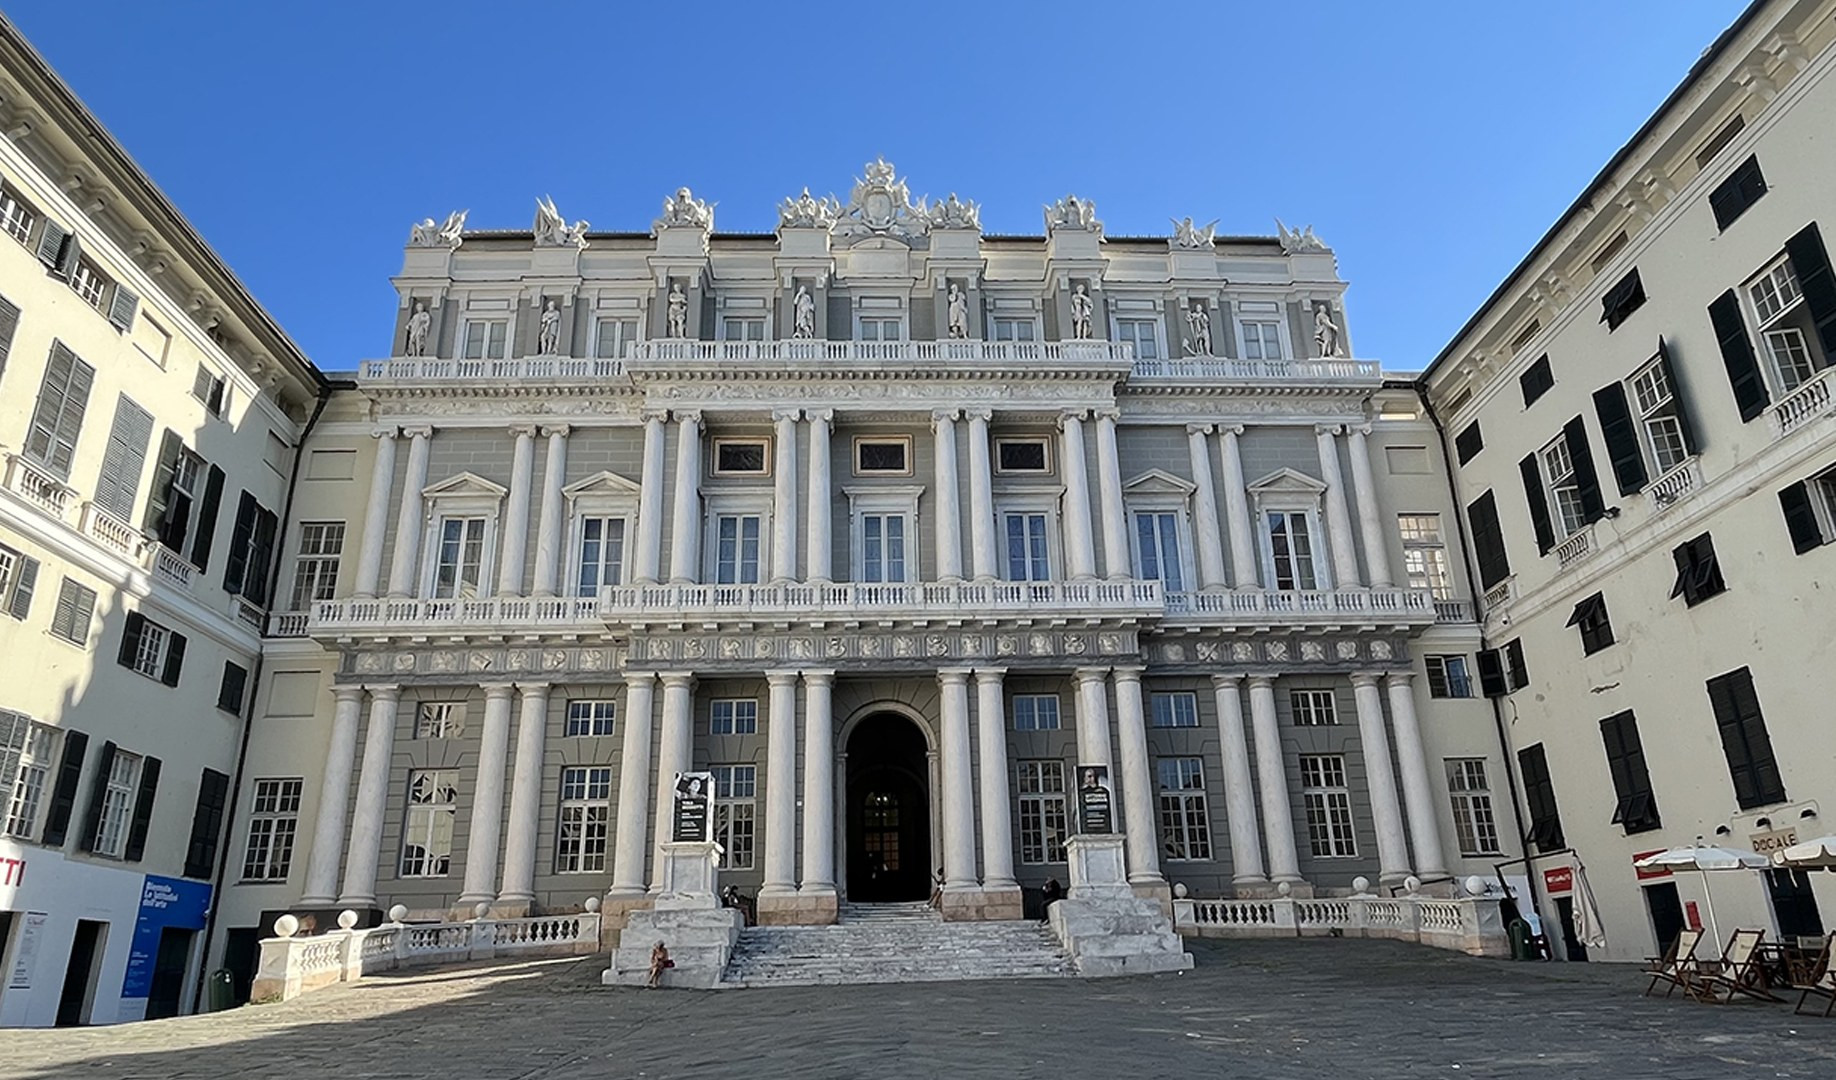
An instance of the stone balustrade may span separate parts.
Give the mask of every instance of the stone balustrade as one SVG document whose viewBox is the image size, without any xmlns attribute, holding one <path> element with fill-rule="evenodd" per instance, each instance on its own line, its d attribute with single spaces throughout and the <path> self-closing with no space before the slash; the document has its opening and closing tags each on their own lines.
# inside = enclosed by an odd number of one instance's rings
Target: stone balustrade
<svg viewBox="0 0 1836 1080">
<path fill-rule="evenodd" d="M 1496 896 L 1468 896 L 1455 899 L 1417 895 L 1386 897 L 1365 894 L 1334 898 L 1178 899 L 1173 901 L 1175 927 L 1186 936 L 1237 938 L 1276 938 L 1300 936 L 1341 936 L 1397 939 L 1478 956 L 1508 956 L 1509 945 Z"/>
<path fill-rule="evenodd" d="M 45 513 L 61 521 L 75 498 L 74 489 L 54 477 L 40 466 L 17 453 L 7 454 L 4 484 L 7 489 L 19 495 Z"/>
<path fill-rule="evenodd" d="M 315 602 L 305 632 L 315 635 L 408 630 L 460 632 L 495 627 L 535 630 L 588 631 L 604 626 L 598 615 L 598 597 L 496 597 L 464 599 L 402 598 L 348 599 Z"/>
<path fill-rule="evenodd" d="M 1835 369 L 1827 368 L 1814 377 L 1804 382 L 1771 406 L 1770 411 L 1775 437 L 1782 438 L 1813 420 L 1832 413 L 1832 373 Z"/>
<path fill-rule="evenodd" d="M 1204 357 L 1178 359 L 1134 360 L 1130 380 L 1210 383 L 1217 382 L 1377 385 L 1383 380 L 1379 361 L 1346 359 L 1245 360 Z"/>
<path fill-rule="evenodd" d="M 1097 340 L 1026 342 L 964 340 L 916 341 L 836 341 L 801 339 L 766 341 L 711 341 L 664 339 L 635 343 L 628 367 L 637 368 L 656 363 L 683 364 L 745 362 L 772 362 L 793 368 L 805 363 L 832 367 L 836 365 L 921 364 L 962 367 L 966 372 L 1003 364 L 1086 364 L 1127 367 L 1132 361 L 1132 347 L 1126 343 Z"/>
<path fill-rule="evenodd" d="M 79 520 L 79 528 L 86 535 L 121 555 L 137 561 L 142 558 L 148 542 L 145 536 L 130 524 L 92 501 L 86 501 L 83 505 Z"/>
<path fill-rule="evenodd" d="M 1086 617 L 1159 617 L 1165 606 L 1160 582 L 1152 580 L 1099 581 L 871 583 L 798 583 L 751 585 L 679 584 L 609 587 L 602 592 L 600 611 L 605 620 L 646 623 L 756 615 L 811 622 L 835 622 L 856 619 L 998 618 L 1008 616 Z"/>
<path fill-rule="evenodd" d="M 359 382 L 368 385 L 456 384 L 461 385 L 598 380 L 620 377 L 624 374 L 623 360 L 613 358 L 581 358 L 550 356 L 526 356 L 507 359 L 447 359 L 427 357 L 405 357 L 362 361 L 359 371 Z"/>
<path fill-rule="evenodd" d="M 1257 624 L 1365 621 L 1399 625 L 1424 625 L 1437 621 L 1437 606 L 1428 590 L 1401 588 L 1345 588 L 1326 590 L 1221 589 L 1216 591 L 1171 593 L 1167 596 L 1166 615 L 1169 620 L 1209 623 L 1222 622 Z"/>
</svg>

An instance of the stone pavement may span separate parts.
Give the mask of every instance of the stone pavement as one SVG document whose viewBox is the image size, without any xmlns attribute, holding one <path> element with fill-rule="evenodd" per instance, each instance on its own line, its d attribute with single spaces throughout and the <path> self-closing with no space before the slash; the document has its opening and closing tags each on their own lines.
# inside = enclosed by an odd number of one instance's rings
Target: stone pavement
<svg viewBox="0 0 1836 1080">
<path fill-rule="evenodd" d="M 290 1003 L 205 1016 L 88 1030 L 0 1032 L 0 1077 L 146 1078 L 256 1076 L 405 1080 L 424 1077 L 624 1080 L 735 1076 L 751 1080 L 883 1077 L 1229 1077 L 1264 1078 L 1497 1077 L 1591 1078 L 1836 1077 L 1836 1020 L 1792 1016 L 1788 1007 L 1757 1004 L 1716 1007 L 1639 996 L 1646 982 L 1626 966 L 1522 964 L 1476 959 L 1385 941 L 1299 939 L 1193 943 L 1198 969 L 1181 975 L 1097 981 L 1063 980 L 714 991 L 609 990 L 596 985 L 603 959 L 545 961 L 385 977 L 320 991 Z"/>
</svg>

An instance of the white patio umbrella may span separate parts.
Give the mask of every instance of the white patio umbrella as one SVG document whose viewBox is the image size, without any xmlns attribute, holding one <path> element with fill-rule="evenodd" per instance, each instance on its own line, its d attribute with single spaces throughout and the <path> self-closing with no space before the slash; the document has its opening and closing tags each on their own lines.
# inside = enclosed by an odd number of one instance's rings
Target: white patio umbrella
<svg viewBox="0 0 1836 1080">
<path fill-rule="evenodd" d="M 1708 873 L 1739 870 L 1762 870 L 1771 866 L 1771 860 L 1758 853 L 1703 844 L 1699 836 L 1697 844 L 1669 849 L 1637 860 L 1634 865 L 1639 868 L 1661 868 L 1693 870 L 1704 874 L 1704 890 L 1713 939 L 1719 944 L 1719 929 L 1715 916 Z"/>
<path fill-rule="evenodd" d="M 1577 859 L 1574 865 L 1573 906 L 1575 935 L 1580 944 L 1587 948 L 1602 949 L 1606 946 L 1605 930 L 1594 893 L 1588 880 L 1584 866 Z"/>
<path fill-rule="evenodd" d="M 1836 868 L 1836 835 L 1830 835 L 1788 846 L 1773 853 L 1772 862 L 1779 867 L 1797 869 Z"/>
</svg>

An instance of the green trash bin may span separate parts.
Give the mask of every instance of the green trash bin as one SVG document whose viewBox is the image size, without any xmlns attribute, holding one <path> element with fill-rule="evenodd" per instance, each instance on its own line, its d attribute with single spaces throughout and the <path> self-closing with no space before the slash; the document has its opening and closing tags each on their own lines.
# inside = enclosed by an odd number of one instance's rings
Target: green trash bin
<svg viewBox="0 0 1836 1080">
<path fill-rule="evenodd" d="M 1529 924 L 1524 919 L 1513 919 L 1507 928 L 1510 944 L 1512 959 L 1521 961 L 1533 959 L 1534 955 L 1531 943 L 1531 936 Z"/>
<path fill-rule="evenodd" d="M 229 1010 L 234 1004 L 234 984 L 231 972 L 226 969 L 219 969 L 208 975 L 209 1010 L 213 1012 Z"/>
</svg>

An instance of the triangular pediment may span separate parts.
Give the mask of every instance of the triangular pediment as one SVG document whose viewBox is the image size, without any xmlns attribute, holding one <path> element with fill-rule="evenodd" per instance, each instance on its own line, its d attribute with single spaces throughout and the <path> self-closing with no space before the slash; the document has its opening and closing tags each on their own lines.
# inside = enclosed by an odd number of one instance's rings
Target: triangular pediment
<svg viewBox="0 0 1836 1080">
<path fill-rule="evenodd" d="M 1290 468 L 1282 468 L 1246 485 L 1249 491 L 1256 494 L 1280 494 L 1284 493 L 1318 495 L 1326 490 L 1326 483 Z"/>
<path fill-rule="evenodd" d="M 1160 469 L 1151 469 L 1125 482 L 1123 486 L 1125 493 L 1135 495 L 1153 495 L 1188 496 L 1196 490 L 1195 484 Z"/>
<path fill-rule="evenodd" d="M 625 496 L 636 497 L 641 489 L 641 484 L 608 470 L 592 475 L 562 488 L 563 495 L 570 500 L 584 496 Z"/>
<path fill-rule="evenodd" d="M 502 499 L 507 492 L 506 488 L 474 473 L 467 471 L 437 482 L 424 488 L 422 493 L 424 497 L 444 496 L 449 497 L 488 497 Z"/>
</svg>

